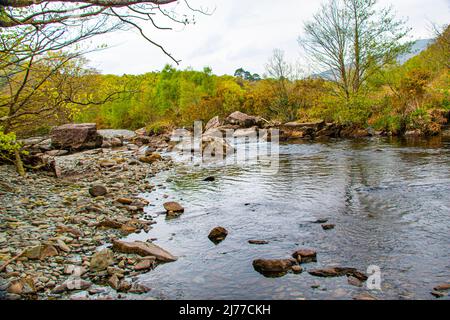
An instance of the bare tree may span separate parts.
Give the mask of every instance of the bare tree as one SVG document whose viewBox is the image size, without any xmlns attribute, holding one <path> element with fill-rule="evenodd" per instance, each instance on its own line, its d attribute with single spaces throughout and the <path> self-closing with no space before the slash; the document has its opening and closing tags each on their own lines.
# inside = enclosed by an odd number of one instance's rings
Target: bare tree
<svg viewBox="0 0 450 320">
<path fill-rule="evenodd" d="M 392 7 L 376 10 L 377 0 L 330 0 L 326 3 L 323 3 L 319 12 L 314 15 L 311 21 L 306 23 L 304 29 L 306 36 L 299 38 L 299 42 L 305 50 L 321 68 L 332 73 L 332 77 L 347 99 L 354 95 L 359 93 L 363 85 L 370 76 L 388 64 L 394 63 L 398 55 L 408 50 L 410 43 L 400 44 L 410 30 L 403 20 L 396 19 Z"/>
<path fill-rule="evenodd" d="M 273 113 L 282 118 L 289 121 L 296 119 L 298 107 L 293 102 L 291 98 L 294 88 L 293 82 L 299 77 L 300 71 L 297 65 L 292 64 L 286 60 L 284 51 L 279 49 L 275 49 L 266 66 L 267 77 L 271 79 L 272 83 L 272 87 L 277 98 L 269 108 Z"/>
</svg>

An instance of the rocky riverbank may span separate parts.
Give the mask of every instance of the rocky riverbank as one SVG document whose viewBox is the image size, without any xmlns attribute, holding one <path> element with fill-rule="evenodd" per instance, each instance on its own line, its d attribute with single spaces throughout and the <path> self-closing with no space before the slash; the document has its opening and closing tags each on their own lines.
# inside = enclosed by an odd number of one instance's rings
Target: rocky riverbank
<svg viewBox="0 0 450 320">
<path fill-rule="evenodd" d="M 147 213 L 151 205 L 140 196 L 165 186 L 152 184 L 152 176 L 173 166 L 171 159 L 161 156 L 159 152 L 169 149 L 189 150 L 192 146 L 189 139 L 177 144 L 171 142 L 171 138 L 178 136 L 191 136 L 192 132 L 186 129 L 155 136 L 146 135 L 145 130 L 132 131 L 122 130 L 97 130 L 95 124 L 64 125 L 56 128 L 48 136 L 28 139 L 22 141 L 28 153 L 25 159 L 26 165 L 35 167 L 23 178 L 17 175 L 13 166 L 2 165 L 0 174 L 0 299 L 60 299 L 71 298 L 75 292 L 78 298 L 106 299 L 133 298 L 152 289 L 138 283 L 138 275 L 151 271 L 161 263 L 171 262 L 178 259 L 148 239 L 144 242 L 128 242 L 121 240 L 129 234 L 149 231 L 154 223 L 151 216 Z M 350 128 L 322 121 L 307 123 L 274 123 L 239 112 L 235 112 L 222 121 L 217 117 L 210 120 L 204 129 L 201 141 L 203 155 L 221 153 L 225 156 L 234 152 L 234 148 L 224 137 L 232 130 L 233 137 L 253 136 L 259 128 L 269 130 L 263 138 L 268 140 L 273 137 L 272 129 L 278 129 L 280 141 L 300 139 L 358 138 L 386 134 L 365 129 Z M 176 203 L 168 202 L 161 208 L 155 208 L 155 212 L 167 211 L 169 218 L 177 217 L 185 210 Z M 210 234 L 211 241 L 222 241 L 226 236 L 226 231 L 220 229 L 218 235 Z M 255 264 L 260 270 L 267 269 L 264 260 Z M 298 273 L 302 269 L 295 263 L 291 271 Z"/>
<path fill-rule="evenodd" d="M 97 299 L 113 299 L 147 292 L 151 290 L 135 281 L 137 276 L 154 268 L 159 264 L 177 259 L 149 241 L 144 243 L 121 243 L 116 241 L 131 233 L 149 231 L 154 222 L 143 210 L 150 204 L 139 195 L 162 187 L 151 184 L 151 179 L 155 174 L 172 166 L 171 160 L 149 151 L 159 147 L 148 145 L 143 149 L 133 143 L 123 140 L 120 147 L 93 149 L 61 156 L 50 156 L 57 174 L 51 171 L 30 172 L 23 179 L 15 173 L 13 166 L 2 165 L 0 172 L 0 299 L 66 299 L 72 292 L 85 292 L 81 296 Z M 114 247 L 99 252 L 99 248 L 109 247 L 114 242 Z"/>
</svg>

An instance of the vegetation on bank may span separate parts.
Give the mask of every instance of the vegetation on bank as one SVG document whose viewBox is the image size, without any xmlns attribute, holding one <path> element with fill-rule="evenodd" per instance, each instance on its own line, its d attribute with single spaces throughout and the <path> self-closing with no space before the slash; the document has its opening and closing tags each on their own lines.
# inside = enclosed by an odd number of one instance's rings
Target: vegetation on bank
<svg viewBox="0 0 450 320">
<path fill-rule="evenodd" d="M 441 111 L 450 111 L 450 78 L 448 62 L 450 58 L 450 27 L 445 32 L 427 49 L 402 65 L 392 64 L 370 77 L 360 92 L 347 98 L 337 94 L 336 84 L 331 81 L 311 77 L 299 80 L 266 78 L 261 80 L 247 80 L 241 77 L 217 76 L 207 67 L 203 71 L 179 70 L 167 65 L 161 72 L 154 72 L 136 76 L 98 76 L 96 99 L 101 99 L 102 90 L 119 89 L 125 82 L 129 92 L 121 94 L 117 99 L 102 104 L 76 110 L 72 119 L 78 122 L 95 122 L 102 128 L 126 128 L 135 129 L 146 126 L 155 132 L 169 126 L 191 126 L 196 119 L 206 121 L 217 115 L 224 117 L 236 110 L 268 119 L 282 122 L 323 120 L 361 127 L 371 127 L 377 130 L 401 134 L 408 130 L 420 129 L 426 134 L 436 134 L 439 130 L 438 124 L 444 122 Z"/>
</svg>

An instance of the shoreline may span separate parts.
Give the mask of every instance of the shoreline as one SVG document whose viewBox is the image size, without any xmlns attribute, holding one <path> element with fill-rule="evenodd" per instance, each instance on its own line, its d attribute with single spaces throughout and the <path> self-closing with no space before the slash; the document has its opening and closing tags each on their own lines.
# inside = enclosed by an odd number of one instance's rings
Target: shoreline
<svg viewBox="0 0 450 320">
<path fill-rule="evenodd" d="M 138 161 L 134 152 L 124 147 L 115 149 L 94 149 L 72 155 L 80 168 L 84 166 L 88 170 L 84 174 L 67 178 L 57 178 L 49 176 L 47 172 L 30 173 L 24 178 L 18 177 L 13 166 L 2 166 L 0 192 L 1 197 L 0 264 L 4 269 L 0 274 L 0 299 L 52 299 L 65 298 L 80 287 L 93 298 L 107 299 L 124 297 L 125 294 L 140 294 L 151 290 L 135 282 L 133 278 L 156 267 L 159 261 L 142 262 L 146 259 L 137 254 L 129 254 L 112 251 L 113 256 L 100 257 L 95 262 L 101 268 L 92 269 L 93 256 L 101 246 L 110 246 L 113 241 L 142 230 L 149 231 L 155 222 L 144 215 L 144 208 L 149 203 L 138 195 L 147 192 L 152 192 L 157 186 L 152 185 L 149 179 L 161 171 L 166 170 L 172 166 L 172 160 L 163 158 L 151 164 Z M 94 197 L 90 193 L 92 186 L 105 187 L 108 192 L 104 195 Z M 114 285 L 111 281 L 114 275 L 119 281 Z"/>
</svg>

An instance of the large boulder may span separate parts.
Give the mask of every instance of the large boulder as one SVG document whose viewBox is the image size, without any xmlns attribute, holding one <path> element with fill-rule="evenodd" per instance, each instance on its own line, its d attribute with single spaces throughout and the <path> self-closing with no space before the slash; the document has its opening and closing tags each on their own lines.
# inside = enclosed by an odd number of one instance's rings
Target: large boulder
<svg viewBox="0 0 450 320">
<path fill-rule="evenodd" d="M 103 138 L 97 131 L 96 124 L 94 123 L 86 123 L 82 124 L 68 124 L 56 127 L 52 129 L 51 134 L 51 141 L 52 147 L 57 149 L 76 150 L 100 148 L 102 146 Z"/>
<path fill-rule="evenodd" d="M 241 127 L 247 128 L 255 126 L 260 126 L 264 123 L 263 122 L 262 118 L 248 115 L 239 111 L 236 111 L 231 114 L 227 117 L 225 122 L 232 125 L 238 125 Z"/>
</svg>

